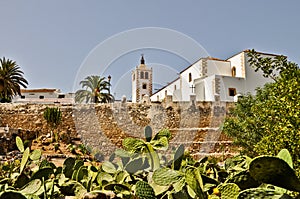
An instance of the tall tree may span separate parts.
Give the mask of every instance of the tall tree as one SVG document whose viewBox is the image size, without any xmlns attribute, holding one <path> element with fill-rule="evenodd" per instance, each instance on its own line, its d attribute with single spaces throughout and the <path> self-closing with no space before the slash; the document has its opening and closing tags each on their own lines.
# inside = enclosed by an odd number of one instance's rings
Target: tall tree
<svg viewBox="0 0 300 199">
<path fill-rule="evenodd" d="M 96 75 L 92 75 L 87 77 L 83 80 L 80 83 L 83 89 L 76 91 L 75 96 L 75 101 L 80 103 L 84 101 L 87 103 L 91 102 L 98 103 L 106 103 L 110 102 L 114 100 L 114 98 L 110 93 L 110 84 L 109 82 L 105 80 L 105 77 L 95 76 Z"/>
<path fill-rule="evenodd" d="M 16 95 L 21 95 L 21 86 L 25 88 L 27 88 L 28 81 L 27 83 L 27 81 L 23 76 L 24 73 L 20 70 L 20 68 L 16 63 L 16 62 L 11 60 L 4 57 L 1 59 L 0 57 L 0 92 L 1 102 L 10 101 L 11 101 L 12 97 Z"/>
<path fill-rule="evenodd" d="M 300 130 L 300 70 L 297 64 L 287 61 L 286 56 L 278 56 L 274 58 L 264 58 L 254 51 L 250 51 L 249 56 L 250 64 L 258 70 L 263 70 L 264 76 L 273 78 L 275 82 L 267 84 L 263 88 L 258 88 L 255 96 L 249 95 L 244 96 L 237 104 L 229 117 L 225 121 L 223 131 L 234 138 L 235 143 L 244 148 L 248 154 L 252 155 L 265 154 L 276 155 L 281 149 L 286 148 L 291 152 L 294 160 L 300 160 L 300 139 L 299 141 Z M 300 162 L 296 162 L 296 166 L 300 166 Z"/>
</svg>

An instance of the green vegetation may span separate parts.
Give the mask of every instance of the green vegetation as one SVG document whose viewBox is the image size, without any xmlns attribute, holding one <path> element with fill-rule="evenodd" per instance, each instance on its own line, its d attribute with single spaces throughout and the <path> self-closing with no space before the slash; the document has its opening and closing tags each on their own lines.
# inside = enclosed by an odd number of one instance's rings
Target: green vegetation
<svg viewBox="0 0 300 199">
<path fill-rule="evenodd" d="M 98 166 L 93 162 L 86 163 L 81 160 L 70 157 L 65 160 L 62 167 L 58 167 L 42 157 L 41 151 L 37 150 L 32 151 L 28 148 L 24 148 L 22 140 L 17 136 L 16 143 L 23 156 L 21 162 L 17 160 L 6 162 L 0 164 L 0 198 L 59 198 L 65 196 L 76 196 L 76 198 L 109 198 L 149 199 L 162 198 L 166 199 L 173 198 L 177 199 L 186 198 L 211 199 L 270 198 L 295 198 L 300 192 L 300 182 L 295 174 L 290 153 L 285 149 L 280 152 L 277 157 L 273 156 L 260 156 L 253 159 L 240 155 L 226 160 L 224 166 L 220 166 L 206 157 L 198 161 L 194 160 L 184 149 L 183 145 L 179 146 L 175 153 L 169 160 L 157 151 L 167 149 L 170 133 L 165 129 L 152 136 L 152 129 L 148 126 L 145 130 L 145 139 L 128 138 L 123 149 L 116 150 L 107 161 Z M 151 163 L 157 156 L 159 163 Z M 152 150 L 147 150 L 148 146 L 152 146 Z M 167 144 L 162 140 L 167 140 Z M 158 168 L 153 167 L 157 164 Z"/>
<path fill-rule="evenodd" d="M 285 148 L 290 152 L 294 161 L 295 168 L 299 170 L 300 148 L 300 139 L 299 141 L 300 130 L 300 69 L 295 63 L 289 62 L 285 56 L 278 56 L 274 58 L 263 58 L 253 50 L 249 54 L 250 60 L 250 64 L 258 70 L 262 70 L 265 77 L 269 77 L 273 79 L 273 83 L 267 84 L 262 88 L 258 88 L 256 96 L 246 95 L 239 100 L 231 114 L 225 121 L 223 131 L 228 135 L 234 138 L 234 142 L 239 146 L 243 147 L 245 153 L 250 156 L 263 155 L 261 154 L 275 155 L 280 151 Z"/>
<path fill-rule="evenodd" d="M 23 73 L 20 69 L 20 68 L 16 63 L 16 62 L 11 60 L 4 57 L 1 59 L 0 57 L 0 94 L 1 102 L 10 102 L 13 96 L 17 95 L 21 95 L 21 91 L 20 87 L 22 86 L 22 87 L 26 88 L 28 83 L 26 79 L 23 77 Z"/>
<path fill-rule="evenodd" d="M 84 101 L 86 103 L 92 102 L 95 103 L 106 103 L 110 102 L 114 100 L 114 97 L 109 93 L 110 91 L 110 82 L 106 81 L 104 77 L 97 76 L 93 75 L 87 77 L 79 83 L 81 84 L 81 85 L 84 90 L 80 90 L 76 91 L 75 96 L 75 101 L 81 103 Z"/>
<path fill-rule="evenodd" d="M 59 108 L 55 107 L 46 107 L 46 108 L 43 115 L 45 120 L 46 120 L 51 129 L 51 137 L 53 132 L 54 134 L 54 141 L 57 142 L 59 141 L 59 135 L 57 131 L 54 131 L 58 126 L 61 122 L 62 118 L 62 113 Z M 59 147 L 57 143 L 55 146 L 55 150 L 58 150 Z"/>
</svg>

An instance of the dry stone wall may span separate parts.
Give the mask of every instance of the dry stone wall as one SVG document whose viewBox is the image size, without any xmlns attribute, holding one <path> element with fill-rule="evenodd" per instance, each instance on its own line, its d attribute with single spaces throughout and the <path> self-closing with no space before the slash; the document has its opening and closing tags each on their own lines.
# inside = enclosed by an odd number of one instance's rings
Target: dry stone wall
<svg viewBox="0 0 300 199">
<path fill-rule="evenodd" d="M 58 104 L 54 105 L 28 104 L 0 104 L 0 125 L 4 126 L 8 125 L 11 130 L 22 134 L 25 139 L 31 139 L 39 135 L 50 133 L 50 129 L 46 121 L 43 117 L 44 110 L 48 107 L 58 106 L 62 112 L 62 121 L 57 130 L 61 133 L 66 133 L 73 137 L 80 137 L 82 142 L 98 150 L 105 155 L 110 154 L 117 147 L 121 147 L 122 140 L 127 137 L 143 137 L 143 130 L 145 126 L 150 125 L 154 132 L 164 128 L 170 129 L 173 136 L 171 142 L 176 146 L 184 142 L 194 152 L 200 151 L 199 147 L 194 147 L 195 143 L 209 141 L 217 141 L 220 137 L 220 133 L 216 128 L 220 125 L 229 109 L 234 104 L 228 103 L 224 103 L 214 104 L 207 102 L 193 104 L 189 103 L 174 103 L 170 105 L 154 103 L 150 104 L 120 103 L 106 104 L 63 105 Z M 212 147 L 208 147 L 205 151 L 210 151 Z M 221 139 L 228 140 L 223 135 Z"/>
</svg>

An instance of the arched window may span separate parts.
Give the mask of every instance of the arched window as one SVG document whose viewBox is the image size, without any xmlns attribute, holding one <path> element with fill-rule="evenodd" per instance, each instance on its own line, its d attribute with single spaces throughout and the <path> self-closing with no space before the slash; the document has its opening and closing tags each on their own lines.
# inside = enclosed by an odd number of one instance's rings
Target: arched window
<svg viewBox="0 0 300 199">
<path fill-rule="evenodd" d="M 145 72 L 145 79 L 146 79 L 150 78 L 148 76 L 148 72 Z"/>
<path fill-rule="evenodd" d="M 231 70 L 232 73 L 232 77 L 236 77 L 236 67 L 234 65 L 232 68 L 232 72 Z"/>
<path fill-rule="evenodd" d="M 189 73 L 189 82 L 193 81 L 192 80 L 192 75 L 193 74 Z"/>
<path fill-rule="evenodd" d="M 140 78 L 143 79 L 144 79 L 144 72 L 140 72 Z"/>
<path fill-rule="evenodd" d="M 143 84 L 142 87 L 143 89 L 147 89 L 147 84 Z"/>
</svg>

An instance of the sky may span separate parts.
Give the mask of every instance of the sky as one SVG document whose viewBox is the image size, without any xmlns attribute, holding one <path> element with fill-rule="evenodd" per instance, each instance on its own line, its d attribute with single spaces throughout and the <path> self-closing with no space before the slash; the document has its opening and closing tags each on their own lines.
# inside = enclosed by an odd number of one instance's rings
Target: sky
<svg viewBox="0 0 300 199">
<path fill-rule="evenodd" d="M 0 37 L 0 56 L 15 60 L 20 67 L 29 83 L 28 88 L 57 88 L 66 93 L 75 91 L 80 88 L 79 82 L 88 75 L 111 76 L 112 92 L 117 99 L 124 95 L 131 98 L 131 71 L 139 64 L 140 56 L 144 54 L 147 65 L 153 68 L 154 84 L 155 90 L 173 80 L 179 72 L 201 57 L 206 55 L 224 59 L 246 49 L 254 49 L 264 52 L 287 55 L 289 60 L 300 63 L 300 22 L 300 2 L 296 0 L 284 1 L 278 0 L 266 1 L 256 0 L 248 1 L 228 0 L 224 1 L 216 0 L 191 0 L 187 1 L 173 0 L 160 1 L 156 0 L 147 1 L 141 0 L 112 0 L 108 1 L 96 0 L 53 0 L 49 1 L 31 0 L 22 1 L 18 0 L 0 0 L 0 22 L 1 26 Z"/>
</svg>

